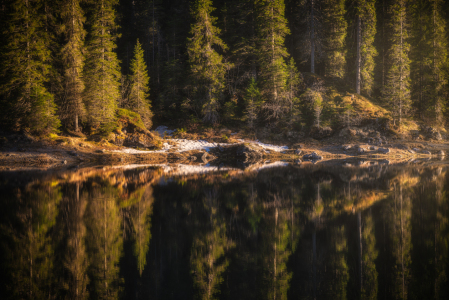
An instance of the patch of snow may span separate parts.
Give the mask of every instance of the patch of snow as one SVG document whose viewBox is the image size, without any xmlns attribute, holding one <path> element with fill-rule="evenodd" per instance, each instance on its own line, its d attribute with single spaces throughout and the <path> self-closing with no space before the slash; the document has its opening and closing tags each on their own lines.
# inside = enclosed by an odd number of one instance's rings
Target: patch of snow
<svg viewBox="0 0 449 300">
<path fill-rule="evenodd" d="M 178 152 L 179 151 L 180 152 L 192 150 L 204 150 L 208 152 L 210 151 L 210 148 L 218 147 L 227 145 L 231 145 L 230 144 L 224 143 L 217 143 L 209 142 L 202 140 L 197 140 L 177 139 L 173 139 L 171 140 L 177 143 Z"/>
<path fill-rule="evenodd" d="M 176 130 L 169 130 L 167 126 L 158 126 L 154 131 L 158 132 L 161 137 L 165 136 L 164 135 L 164 133 L 169 136 L 172 136 L 173 134 Z"/>
</svg>

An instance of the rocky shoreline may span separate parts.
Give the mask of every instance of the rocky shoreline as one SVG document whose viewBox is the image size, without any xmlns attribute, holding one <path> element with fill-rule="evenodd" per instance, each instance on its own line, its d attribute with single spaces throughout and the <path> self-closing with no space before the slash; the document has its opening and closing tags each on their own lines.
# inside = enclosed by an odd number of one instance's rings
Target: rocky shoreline
<svg viewBox="0 0 449 300">
<path fill-rule="evenodd" d="M 310 162 L 314 163 L 337 159 L 346 159 L 355 158 L 363 160 L 386 160 L 392 163 L 422 158 L 426 159 L 435 158 L 444 160 L 449 149 L 449 145 L 444 142 L 430 143 L 426 142 L 404 141 L 400 143 L 379 147 L 371 144 L 346 144 L 342 145 L 328 144 L 314 145 L 298 144 L 293 148 L 288 149 L 280 148 L 273 150 L 253 141 L 224 144 L 215 144 L 215 148 L 209 145 L 203 149 L 184 150 L 176 148 L 176 140 L 162 140 L 175 145 L 169 149 L 156 151 L 133 150 L 129 148 L 114 147 L 82 142 L 62 143 L 34 139 L 26 136 L 21 136 L 1 145 L 0 160 L 0 170 L 13 170 L 19 168 L 55 168 L 63 166 L 96 165 L 156 164 L 176 163 L 206 165 L 237 164 L 247 165 L 263 163 L 267 161 L 283 161 L 297 163 Z"/>
</svg>

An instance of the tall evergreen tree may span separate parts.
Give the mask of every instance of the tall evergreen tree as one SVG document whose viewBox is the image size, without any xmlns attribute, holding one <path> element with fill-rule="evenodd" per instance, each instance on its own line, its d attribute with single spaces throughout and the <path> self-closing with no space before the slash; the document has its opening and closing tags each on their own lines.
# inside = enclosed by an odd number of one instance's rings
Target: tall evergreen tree
<svg viewBox="0 0 449 300">
<path fill-rule="evenodd" d="M 149 79 L 147 68 L 144 59 L 144 52 L 141 45 L 138 39 L 134 51 L 134 57 L 131 63 L 131 85 L 129 99 L 127 107 L 137 113 L 139 113 L 145 125 L 148 129 L 152 127 L 152 120 L 151 122 L 152 113 L 150 109 L 149 98 L 149 86 L 148 88 L 150 77 Z"/>
<path fill-rule="evenodd" d="M 439 0 L 420 0 L 412 2 L 411 9 L 411 39 L 413 46 L 411 49 L 411 64 L 412 98 L 421 118 L 427 118 L 433 122 L 441 124 L 445 102 L 444 98 L 447 91 L 447 76 L 444 70 L 446 69 L 448 60 L 446 34 L 446 21 L 443 15 L 443 2 Z"/>
<path fill-rule="evenodd" d="M 258 53 L 259 61 L 261 84 L 262 82 L 261 92 L 265 99 L 264 107 L 268 118 L 279 119 L 285 111 L 286 106 L 284 94 L 286 86 L 286 80 L 287 76 L 285 59 L 288 55 L 285 45 L 285 38 L 290 32 L 287 26 L 287 21 L 284 16 L 285 10 L 284 0 L 256 0 L 255 4 L 257 16 Z"/>
<path fill-rule="evenodd" d="M 407 0 L 394 0 L 390 8 L 391 17 L 389 26 L 390 38 L 390 46 L 388 58 L 389 69 L 387 73 L 386 84 L 383 93 L 394 114 L 394 122 L 398 121 L 400 127 L 404 114 L 408 111 L 410 104 L 410 61 L 409 56 L 410 46 L 408 43 L 407 9 Z"/>
<path fill-rule="evenodd" d="M 79 128 L 79 120 L 85 116 L 85 109 L 82 97 L 84 89 L 83 73 L 84 59 L 84 47 L 85 31 L 83 27 L 85 20 L 82 8 L 80 6 L 80 0 L 66 0 L 61 3 L 60 11 L 63 22 L 62 29 L 65 40 L 65 44 L 61 50 L 61 57 L 64 68 L 63 79 L 63 87 L 64 91 L 62 95 L 62 99 L 59 111 L 61 120 L 68 126 L 72 127 L 77 132 Z"/>
<path fill-rule="evenodd" d="M 216 18 L 211 15 L 214 9 L 211 0 L 196 0 L 193 5 L 191 13 L 194 21 L 191 27 L 191 36 L 188 40 L 188 48 L 189 62 L 193 87 L 192 87 L 195 99 L 195 107 L 200 108 L 205 122 L 216 123 L 219 116 L 218 111 L 220 106 L 219 102 L 222 96 L 225 86 L 225 74 L 227 65 L 223 60 L 222 55 L 218 53 L 216 49 L 221 49 L 225 50 L 228 46 L 219 38 L 220 30 L 215 26 Z"/>
<path fill-rule="evenodd" d="M 114 120 L 117 106 L 120 95 L 119 89 L 120 81 L 120 76 L 119 63 L 115 52 L 114 51 L 116 47 L 115 43 L 117 26 L 115 18 L 115 6 L 118 0 L 99 0 L 101 1 L 95 2 L 91 18 L 91 31 L 89 32 L 88 51 L 86 58 L 85 73 L 85 90 L 84 97 L 88 111 L 88 122 L 94 127 L 107 124 Z"/>
<path fill-rule="evenodd" d="M 356 93 L 359 94 L 364 93 L 371 96 L 374 80 L 373 71 L 374 73 L 374 57 L 378 54 L 373 44 L 376 31 L 376 21 L 375 0 L 357 0 L 355 3 L 355 14 L 356 48 L 356 62 L 355 66 L 356 80 Z"/>
<path fill-rule="evenodd" d="M 55 116 L 56 108 L 52 94 L 47 90 L 46 85 L 51 67 L 51 54 L 48 43 L 49 37 L 47 30 L 42 30 L 45 26 L 45 19 L 46 15 L 44 10 L 43 1 L 35 0 L 17 0 L 10 3 L 10 14 L 8 18 L 8 27 L 6 31 L 6 45 L 4 45 L 2 75 L 4 83 L 1 89 L 8 101 L 7 114 L 11 117 L 10 124 L 16 129 L 30 130 L 35 133 L 54 132 L 59 126 L 59 119 Z"/>
<path fill-rule="evenodd" d="M 324 11 L 323 15 L 325 32 L 324 46 L 325 52 L 325 75 L 327 76 L 344 77 L 346 65 L 346 52 L 345 41 L 347 34 L 347 22 L 345 18 L 346 9 L 345 6 L 345 0 L 324 0 Z"/>
<path fill-rule="evenodd" d="M 323 12 L 322 8 L 324 0 L 302 0 L 295 3 L 295 11 L 296 9 L 294 24 L 299 27 L 297 31 L 298 35 L 297 41 L 298 41 L 299 54 L 302 62 L 308 62 L 308 71 L 315 73 L 317 68 L 317 64 L 322 60 L 324 52 L 323 52 L 325 36 L 323 21 Z"/>
</svg>

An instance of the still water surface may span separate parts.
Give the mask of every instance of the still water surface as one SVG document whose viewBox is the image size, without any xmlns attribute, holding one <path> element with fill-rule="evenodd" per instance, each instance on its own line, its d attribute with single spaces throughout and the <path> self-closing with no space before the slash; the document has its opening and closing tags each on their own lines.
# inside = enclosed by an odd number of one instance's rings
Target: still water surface
<svg viewBox="0 0 449 300">
<path fill-rule="evenodd" d="M 331 164 L 275 166 L 271 168 L 242 170 L 229 168 L 203 173 L 186 174 L 174 168 L 149 166 L 130 168 L 90 168 L 49 172 L 0 172 L 0 299 L 449 299 L 449 230 L 448 167 L 441 163 L 402 165 L 366 164 L 360 167 L 340 162 Z"/>
</svg>

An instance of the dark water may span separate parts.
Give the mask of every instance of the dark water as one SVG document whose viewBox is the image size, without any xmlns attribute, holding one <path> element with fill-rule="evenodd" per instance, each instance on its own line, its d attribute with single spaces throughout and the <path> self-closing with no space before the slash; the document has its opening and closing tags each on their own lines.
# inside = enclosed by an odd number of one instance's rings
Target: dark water
<svg viewBox="0 0 449 300">
<path fill-rule="evenodd" d="M 392 166 L 380 164 L 356 167 L 338 162 L 334 164 L 290 166 L 258 170 L 224 170 L 204 174 L 170 175 L 159 167 L 143 167 L 131 169 L 91 168 L 52 172 L 0 172 L 0 299 L 362 299 L 449 299 L 449 229 L 448 168 L 441 163 Z"/>
</svg>

